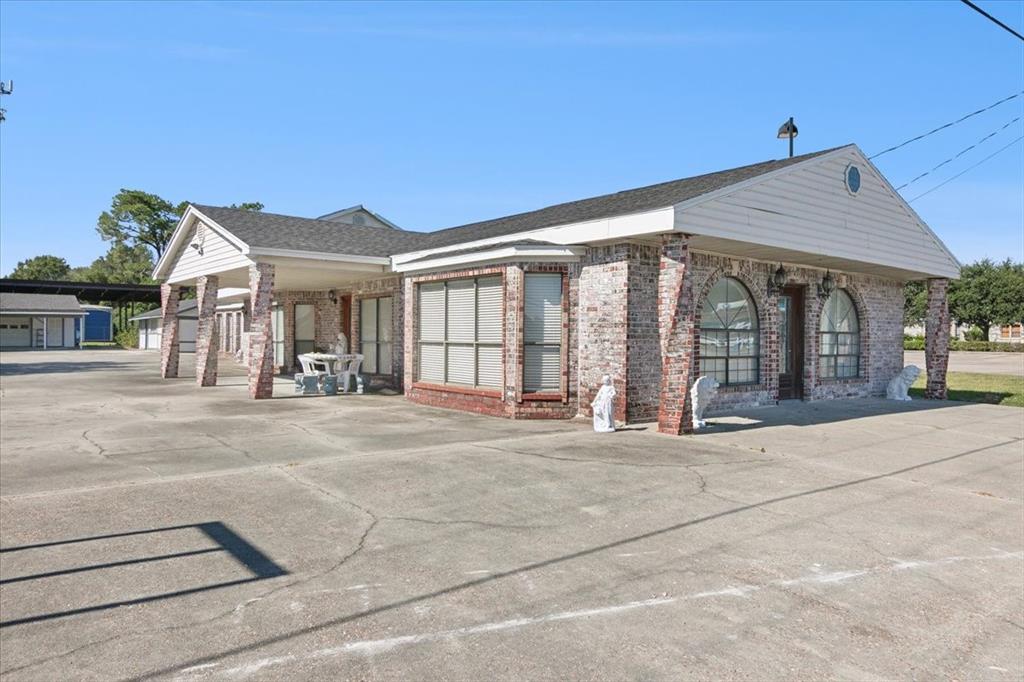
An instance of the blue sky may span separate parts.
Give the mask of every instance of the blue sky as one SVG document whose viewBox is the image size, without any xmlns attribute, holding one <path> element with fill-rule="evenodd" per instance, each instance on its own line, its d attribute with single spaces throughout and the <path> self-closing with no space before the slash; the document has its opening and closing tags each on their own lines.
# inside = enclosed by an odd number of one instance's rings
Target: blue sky
<svg viewBox="0 0 1024 682">
<path fill-rule="evenodd" d="M 786 155 L 774 131 L 791 114 L 799 125 L 798 153 L 855 142 L 870 154 L 1024 89 L 1024 44 L 957 2 L 557 4 L 48 3 L 0 2 L 0 79 L 15 81 L 15 93 L 1 101 L 8 118 L 0 127 L 0 272 L 7 274 L 19 260 L 46 252 L 65 257 L 73 265 L 84 265 L 107 250 L 94 231 L 97 216 L 121 187 L 144 189 L 169 199 L 214 204 L 261 200 L 269 211 L 311 217 L 360 202 L 409 229 L 430 230 Z M 1024 257 L 1024 143 L 1019 142 L 990 161 L 912 204 L 960 259 Z M 932 167 L 1024 112 L 1022 97 L 877 161 L 895 186 Z M 913 197 L 1024 134 L 1020 121 L 967 154 L 905 190 Z M 979 1 L 987 10 L 1024 32 L 1024 2 Z"/>
</svg>

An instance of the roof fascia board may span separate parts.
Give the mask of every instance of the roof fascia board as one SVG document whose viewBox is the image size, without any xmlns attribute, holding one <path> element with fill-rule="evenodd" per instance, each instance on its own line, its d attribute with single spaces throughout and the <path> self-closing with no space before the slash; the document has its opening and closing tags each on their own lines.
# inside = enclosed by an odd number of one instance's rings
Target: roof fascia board
<svg viewBox="0 0 1024 682">
<path fill-rule="evenodd" d="M 390 257 L 367 256 L 318 252 L 284 249 L 255 247 L 248 249 L 247 254 L 251 257 L 257 256 L 272 257 L 285 257 L 324 261 L 379 265 L 385 266 L 390 265 L 391 261 Z"/>
<path fill-rule="evenodd" d="M 563 242 L 567 244 L 585 243 L 673 231 L 672 207 L 668 205 L 666 207 L 613 217 L 546 227 L 494 237 L 464 242 L 436 248 L 396 254 L 391 257 L 397 272 L 397 265 L 427 256 L 486 245 L 497 244 L 528 238 L 544 241 Z M 637 223 L 642 223 L 646 226 L 638 230 Z"/>
<path fill-rule="evenodd" d="M 455 266 L 510 260 L 576 262 L 585 251 L 584 247 L 577 246 L 551 247 L 512 246 L 480 252 L 461 254 L 447 257 L 441 256 L 433 259 L 395 266 L 396 272 L 415 272 L 431 269 L 442 269 Z"/>
</svg>

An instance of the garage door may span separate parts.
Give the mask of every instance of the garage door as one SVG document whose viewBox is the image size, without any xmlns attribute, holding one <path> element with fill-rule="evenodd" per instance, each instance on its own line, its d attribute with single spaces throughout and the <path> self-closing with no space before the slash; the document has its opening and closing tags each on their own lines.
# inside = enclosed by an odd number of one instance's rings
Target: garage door
<svg viewBox="0 0 1024 682">
<path fill-rule="evenodd" d="M 30 325 L 30 319 L 27 317 L 23 318 L 13 317 L 0 318 L 0 346 L 7 347 L 29 347 L 31 344 Z"/>
</svg>

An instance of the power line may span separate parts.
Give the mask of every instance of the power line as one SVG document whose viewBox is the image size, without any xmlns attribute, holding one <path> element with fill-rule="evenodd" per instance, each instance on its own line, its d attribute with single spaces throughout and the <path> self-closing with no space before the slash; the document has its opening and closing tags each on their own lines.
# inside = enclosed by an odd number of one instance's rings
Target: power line
<svg viewBox="0 0 1024 682">
<path fill-rule="evenodd" d="M 1024 91 L 1009 96 L 983 108 L 968 114 L 956 120 L 938 127 L 926 133 L 917 136 L 880 152 L 868 158 L 875 159 L 883 155 L 938 132 L 991 109 L 997 106 L 1020 96 Z"/>
<path fill-rule="evenodd" d="M 961 2 L 996 24 L 1021 40 L 1024 41 L 1024 35 L 1011 28 L 982 9 L 969 0 L 961 0 Z"/>
<path fill-rule="evenodd" d="M 1000 128 L 990 133 L 971 145 L 962 150 L 952 157 L 946 160 L 929 170 L 915 177 L 911 180 L 896 188 L 897 191 L 901 190 L 958 158 L 1008 127 L 1020 120 L 1020 115 L 1008 122 Z"/>
<path fill-rule="evenodd" d="M 945 185 L 986 162 L 1022 140 L 1024 140 L 1024 136 L 1020 136 L 998 150 L 976 163 L 928 190 L 908 200 L 908 203 L 913 202 L 940 188 Z"/>
</svg>

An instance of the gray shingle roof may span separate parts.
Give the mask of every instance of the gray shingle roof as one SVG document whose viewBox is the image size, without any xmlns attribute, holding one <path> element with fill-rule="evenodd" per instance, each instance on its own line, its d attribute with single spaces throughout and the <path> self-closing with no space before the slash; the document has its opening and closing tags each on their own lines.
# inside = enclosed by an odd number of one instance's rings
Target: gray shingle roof
<svg viewBox="0 0 1024 682">
<path fill-rule="evenodd" d="M 85 313 L 75 296 L 64 294 L 36 294 L 14 293 L 0 293 L 0 313 L 11 314 L 22 312 L 41 312 L 57 314 L 78 314 Z"/>
<path fill-rule="evenodd" d="M 425 249 L 439 248 L 477 240 L 505 236 L 548 227 L 626 215 L 667 207 L 764 174 L 840 149 L 836 147 L 795 157 L 770 161 L 555 205 L 532 211 L 427 233 L 346 224 L 323 220 L 194 204 L 196 208 L 253 248 L 273 248 L 303 251 L 383 257 Z"/>
<path fill-rule="evenodd" d="M 474 240 L 496 237 L 565 224 L 626 215 L 670 206 L 757 176 L 834 151 L 842 147 L 837 147 L 790 158 L 769 161 L 693 177 L 676 180 L 601 196 L 559 204 L 533 211 L 431 232 L 425 244 L 417 248 L 437 248 Z"/>
<path fill-rule="evenodd" d="M 194 204 L 197 209 L 253 248 L 270 248 L 353 255 L 386 257 L 396 253 L 417 250 L 426 235 L 389 228 L 358 226 L 337 222 Z"/>
</svg>

